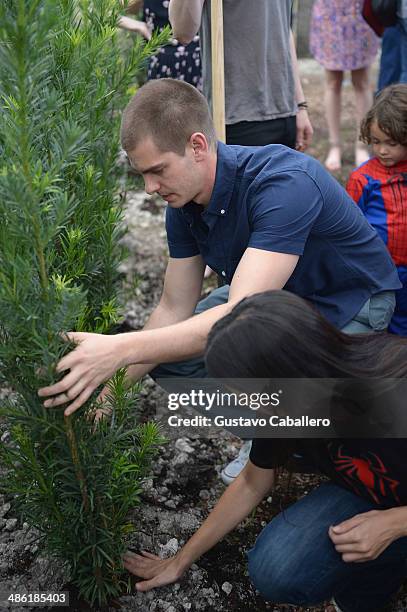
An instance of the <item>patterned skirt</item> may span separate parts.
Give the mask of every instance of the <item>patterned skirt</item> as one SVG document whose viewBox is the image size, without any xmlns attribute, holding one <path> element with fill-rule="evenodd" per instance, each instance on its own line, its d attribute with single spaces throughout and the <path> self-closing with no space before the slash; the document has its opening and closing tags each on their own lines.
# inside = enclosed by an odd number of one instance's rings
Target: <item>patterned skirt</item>
<svg viewBox="0 0 407 612">
<path fill-rule="evenodd" d="M 364 20 L 361 14 L 362 6 L 362 0 L 316 0 L 313 6 L 310 34 L 310 49 L 312 54 L 319 63 L 327 69 L 340 71 L 347 70 L 354 70 L 370 66 L 374 60 L 379 46 L 380 40 Z"/>
<path fill-rule="evenodd" d="M 202 91 L 202 85 L 201 64 L 199 38 L 197 35 L 192 42 L 185 46 L 181 45 L 178 41 L 174 40 L 171 43 L 160 48 L 156 54 L 150 58 L 147 76 L 148 80 L 153 79 L 166 78 L 170 77 L 179 80 L 183 80 L 195 86 L 198 90 Z"/>
</svg>

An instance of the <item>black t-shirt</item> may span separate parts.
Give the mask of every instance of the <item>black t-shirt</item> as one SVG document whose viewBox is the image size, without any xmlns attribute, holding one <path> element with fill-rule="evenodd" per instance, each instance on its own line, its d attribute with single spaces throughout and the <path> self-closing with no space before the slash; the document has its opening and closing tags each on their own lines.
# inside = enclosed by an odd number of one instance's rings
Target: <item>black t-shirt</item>
<svg viewBox="0 0 407 612">
<path fill-rule="evenodd" d="M 313 466 L 319 471 L 330 477 L 332 481 L 381 507 L 392 507 L 400 505 L 407 505 L 407 439 L 337 439 L 331 440 L 323 439 L 315 440 L 269 439 L 264 438 L 253 440 L 250 459 L 257 467 L 270 469 L 286 465 L 294 454 L 300 454 L 306 464 Z"/>
</svg>

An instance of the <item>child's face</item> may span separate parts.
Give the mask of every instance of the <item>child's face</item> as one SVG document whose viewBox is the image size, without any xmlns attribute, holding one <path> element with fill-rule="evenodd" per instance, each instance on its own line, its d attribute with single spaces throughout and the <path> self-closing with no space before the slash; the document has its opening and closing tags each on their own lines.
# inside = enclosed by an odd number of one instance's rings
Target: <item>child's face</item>
<svg viewBox="0 0 407 612">
<path fill-rule="evenodd" d="M 393 139 L 380 129 L 377 122 L 372 122 L 370 129 L 370 134 L 373 152 L 384 166 L 390 167 L 404 160 L 407 160 L 407 147 L 394 141 Z"/>
</svg>

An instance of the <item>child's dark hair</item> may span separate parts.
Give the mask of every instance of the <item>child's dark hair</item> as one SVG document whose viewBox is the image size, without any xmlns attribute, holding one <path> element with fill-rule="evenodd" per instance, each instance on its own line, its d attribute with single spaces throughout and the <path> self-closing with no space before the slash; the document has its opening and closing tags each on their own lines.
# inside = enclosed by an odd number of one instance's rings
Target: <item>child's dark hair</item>
<svg viewBox="0 0 407 612">
<path fill-rule="evenodd" d="M 360 135 L 361 140 L 367 144 L 371 144 L 371 124 L 376 121 L 379 128 L 395 142 L 402 145 L 407 146 L 407 84 L 395 84 L 387 87 L 380 92 L 375 99 L 372 107 L 366 115 L 361 124 Z"/>
</svg>

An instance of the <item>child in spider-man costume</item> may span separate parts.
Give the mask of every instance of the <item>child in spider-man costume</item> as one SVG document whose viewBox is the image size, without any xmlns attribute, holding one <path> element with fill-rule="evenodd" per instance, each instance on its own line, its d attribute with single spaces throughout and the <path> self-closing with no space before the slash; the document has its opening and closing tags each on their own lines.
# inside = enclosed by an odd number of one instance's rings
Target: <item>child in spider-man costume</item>
<svg viewBox="0 0 407 612">
<path fill-rule="evenodd" d="M 396 292 L 396 308 L 389 329 L 392 333 L 407 336 L 407 84 L 390 85 L 380 93 L 361 125 L 361 138 L 372 146 L 374 156 L 351 173 L 346 190 L 358 205 L 369 222 L 376 230 L 387 246 L 395 264 L 403 287 Z"/>
</svg>

